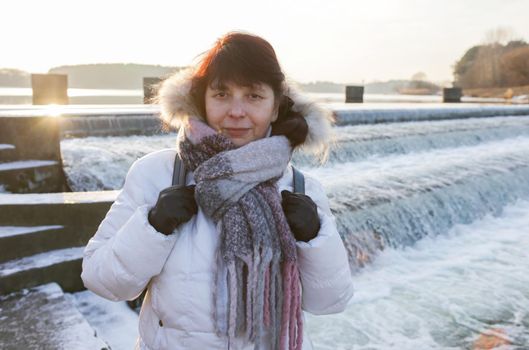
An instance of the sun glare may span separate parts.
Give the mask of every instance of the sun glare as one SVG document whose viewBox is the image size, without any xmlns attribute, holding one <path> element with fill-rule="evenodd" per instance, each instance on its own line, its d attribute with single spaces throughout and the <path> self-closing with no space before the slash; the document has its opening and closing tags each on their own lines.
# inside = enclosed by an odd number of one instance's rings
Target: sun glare
<svg viewBox="0 0 529 350">
<path fill-rule="evenodd" d="M 63 112 L 63 106 L 55 104 L 47 104 L 49 105 L 45 105 L 44 109 L 45 109 L 47 115 L 49 116 L 56 117 L 60 117 Z"/>
</svg>

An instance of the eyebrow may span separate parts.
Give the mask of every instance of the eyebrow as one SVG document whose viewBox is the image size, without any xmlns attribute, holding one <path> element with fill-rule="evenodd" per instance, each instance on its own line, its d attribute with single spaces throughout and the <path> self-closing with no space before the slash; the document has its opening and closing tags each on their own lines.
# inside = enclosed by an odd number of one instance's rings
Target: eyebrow
<svg viewBox="0 0 529 350">
<path fill-rule="evenodd" d="M 220 83 L 211 82 L 213 83 L 209 84 L 209 87 L 214 90 L 227 90 L 228 88 L 226 84 L 222 83 L 218 84 Z M 258 83 L 253 83 L 250 85 L 244 87 L 247 87 L 261 92 L 265 92 L 265 90 L 260 82 L 256 82 Z"/>
</svg>

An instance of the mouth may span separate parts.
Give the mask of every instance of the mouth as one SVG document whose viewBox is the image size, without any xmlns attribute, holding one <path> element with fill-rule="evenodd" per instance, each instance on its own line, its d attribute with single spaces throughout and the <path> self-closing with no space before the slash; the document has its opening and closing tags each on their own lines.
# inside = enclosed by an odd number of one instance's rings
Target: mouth
<svg viewBox="0 0 529 350">
<path fill-rule="evenodd" d="M 245 136 L 250 130 L 250 128 L 222 128 L 223 132 L 228 136 L 232 138 L 236 138 Z"/>
</svg>

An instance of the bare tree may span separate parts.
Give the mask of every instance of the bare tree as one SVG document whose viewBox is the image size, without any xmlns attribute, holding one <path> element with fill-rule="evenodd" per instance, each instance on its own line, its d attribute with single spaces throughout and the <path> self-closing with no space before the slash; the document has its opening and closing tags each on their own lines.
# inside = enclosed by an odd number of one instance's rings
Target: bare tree
<svg viewBox="0 0 529 350">
<path fill-rule="evenodd" d="M 484 37 L 483 42 L 484 45 L 491 45 L 495 44 L 506 45 L 507 43 L 516 39 L 516 35 L 512 27 L 500 26 L 493 29 L 487 31 Z"/>
</svg>

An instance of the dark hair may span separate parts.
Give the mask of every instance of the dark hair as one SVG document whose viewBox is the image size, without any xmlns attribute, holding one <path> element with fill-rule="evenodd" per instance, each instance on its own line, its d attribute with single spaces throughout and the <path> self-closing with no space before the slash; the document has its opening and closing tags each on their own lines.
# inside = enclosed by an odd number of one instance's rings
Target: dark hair
<svg viewBox="0 0 529 350">
<path fill-rule="evenodd" d="M 192 77 L 191 94 L 195 104 L 204 119 L 206 115 L 205 108 L 205 94 L 208 84 L 214 83 L 220 86 L 227 82 L 232 82 L 242 86 L 251 86 L 256 83 L 266 83 L 273 89 L 275 100 L 275 106 L 278 110 L 278 119 L 272 125 L 273 129 L 287 120 L 291 126 L 287 129 L 296 134 L 294 140 L 290 135 L 286 135 L 294 146 L 303 143 L 308 133 L 308 127 L 305 120 L 301 114 L 292 110 L 293 101 L 285 93 L 285 76 L 281 69 L 274 50 L 268 41 L 258 36 L 242 32 L 229 32 L 217 40 L 213 47 L 204 53 Z M 291 130 L 293 123 L 296 125 L 295 130 Z"/>
</svg>

